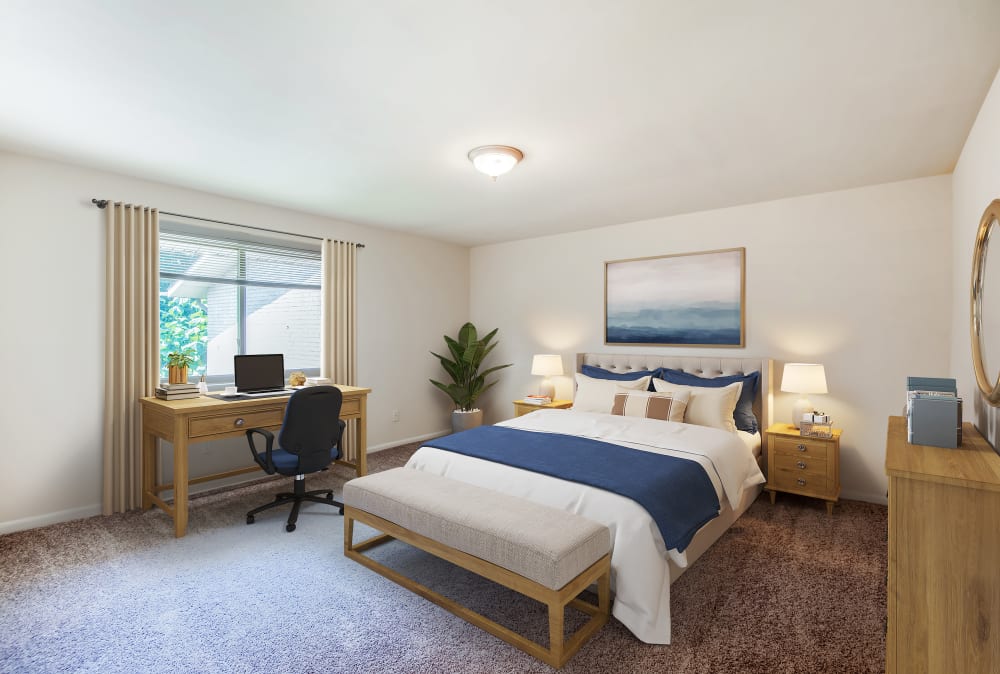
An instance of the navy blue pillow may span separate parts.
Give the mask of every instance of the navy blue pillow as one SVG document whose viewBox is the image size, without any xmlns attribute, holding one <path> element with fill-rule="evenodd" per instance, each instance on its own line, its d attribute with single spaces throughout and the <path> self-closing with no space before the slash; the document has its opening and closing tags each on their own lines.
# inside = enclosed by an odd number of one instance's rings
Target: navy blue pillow
<svg viewBox="0 0 1000 674">
<path fill-rule="evenodd" d="M 720 388 L 736 382 L 742 382 L 743 386 L 733 414 L 736 427 L 741 430 L 751 433 L 757 433 L 759 429 L 758 422 L 753 412 L 753 403 L 760 385 L 760 374 L 758 370 L 745 375 L 730 375 L 711 378 L 705 378 L 678 370 L 667 368 L 660 368 L 660 378 L 671 383 L 682 385 L 715 388 Z"/>
<path fill-rule="evenodd" d="M 659 377 L 661 369 L 638 371 L 633 371 L 625 373 L 615 373 L 596 366 L 588 365 L 581 365 L 581 374 L 597 379 L 613 380 L 618 381 L 631 381 L 639 379 L 645 376 Z M 653 391 L 651 379 L 647 390 Z"/>
</svg>

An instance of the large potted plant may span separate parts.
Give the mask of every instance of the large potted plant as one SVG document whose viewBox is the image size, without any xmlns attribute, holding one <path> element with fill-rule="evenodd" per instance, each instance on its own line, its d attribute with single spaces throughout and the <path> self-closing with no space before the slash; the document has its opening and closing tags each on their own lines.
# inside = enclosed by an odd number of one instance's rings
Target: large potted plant
<svg viewBox="0 0 1000 674">
<path fill-rule="evenodd" d="M 452 414 L 452 426 L 454 433 L 481 425 L 483 416 L 482 410 L 474 406 L 479 396 L 495 384 L 497 380 L 486 383 L 487 376 L 512 364 L 497 365 L 481 371 L 484 361 L 498 343 L 492 341 L 499 329 L 495 329 L 479 339 L 476 328 L 470 321 L 461 326 L 457 339 L 444 335 L 449 352 L 449 357 L 431 352 L 437 358 L 453 382 L 448 384 L 431 379 L 431 383 L 446 393 L 454 401 L 455 409 Z"/>
</svg>

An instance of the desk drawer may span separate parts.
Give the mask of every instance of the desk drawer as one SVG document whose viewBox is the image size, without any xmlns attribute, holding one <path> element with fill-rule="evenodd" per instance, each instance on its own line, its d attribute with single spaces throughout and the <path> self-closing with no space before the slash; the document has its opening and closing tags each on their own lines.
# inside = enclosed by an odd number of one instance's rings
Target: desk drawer
<svg viewBox="0 0 1000 674">
<path fill-rule="evenodd" d="M 356 398 L 352 399 L 344 399 L 342 405 L 340 415 L 341 418 L 348 417 L 358 417 L 361 412 L 361 404 L 359 399 Z"/>
<path fill-rule="evenodd" d="M 251 428 L 260 427 L 280 426 L 283 420 L 284 409 L 274 409 L 272 410 L 262 410 L 239 413 L 229 413 L 215 416 L 192 418 L 189 423 L 189 437 L 194 438 L 246 430 Z"/>
</svg>

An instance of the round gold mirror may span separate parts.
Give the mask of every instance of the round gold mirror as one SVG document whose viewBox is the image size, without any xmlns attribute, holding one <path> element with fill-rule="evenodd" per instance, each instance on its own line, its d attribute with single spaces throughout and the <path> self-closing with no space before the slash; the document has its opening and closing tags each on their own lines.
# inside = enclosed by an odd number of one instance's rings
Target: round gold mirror
<svg viewBox="0 0 1000 674">
<path fill-rule="evenodd" d="M 980 222 L 975 242 L 972 270 L 971 301 L 971 333 L 973 365 L 978 386 L 986 400 L 993 406 L 1000 406 L 1000 250 L 989 256 L 989 242 L 1000 237 L 997 233 L 1000 228 L 1000 199 L 993 201 L 985 211 Z"/>
</svg>

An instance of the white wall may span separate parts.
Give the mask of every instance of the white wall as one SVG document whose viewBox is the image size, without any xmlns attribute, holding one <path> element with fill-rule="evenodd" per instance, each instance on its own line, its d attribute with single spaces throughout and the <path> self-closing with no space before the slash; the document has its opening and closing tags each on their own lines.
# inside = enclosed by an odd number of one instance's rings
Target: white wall
<svg viewBox="0 0 1000 674">
<path fill-rule="evenodd" d="M 369 447 L 379 448 L 439 433 L 449 428 L 449 402 L 427 382 L 440 368 L 427 351 L 440 346 L 442 334 L 455 332 L 468 316 L 468 248 L 420 238 L 40 159 L 0 153 L 0 369 L 7 377 L 0 391 L 0 424 L 5 436 L 0 477 L 0 533 L 98 513 L 100 509 L 103 381 L 104 213 L 89 202 L 92 197 L 123 200 L 188 214 L 364 243 L 367 247 L 359 253 L 358 384 L 373 388 L 369 401 Z M 245 442 L 192 445 L 192 475 L 250 464 Z M 401 412 L 398 424 L 391 421 L 393 409 Z"/>
<path fill-rule="evenodd" d="M 830 394 L 810 397 L 842 427 L 842 496 L 885 503 L 884 448 L 887 416 L 902 413 L 906 375 L 944 376 L 948 373 L 951 306 L 950 271 L 951 177 L 942 176 L 608 227 L 568 234 L 473 248 L 471 255 L 471 316 L 481 329 L 500 328 L 496 362 L 513 362 L 485 402 L 491 421 L 512 415 L 510 401 L 536 389 L 538 378 L 529 375 L 532 353 L 561 353 L 568 372 L 572 372 L 576 351 L 643 352 L 683 355 L 707 352 L 703 349 L 606 346 L 603 342 L 604 261 L 746 246 L 747 348 L 710 350 L 721 356 L 766 356 L 776 359 L 776 390 L 783 362 L 802 361 L 825 364 Z M 789 421 L 794 395 L 775 393 L 775 421 Z M 557 380 L 557 397 L 571 397 L 571 379 Z"/>
<path fill-rule="evenodd" d="M 968 137 L 953 174 L 953 221 L 952 240 L 953 305 L 951 351 L 951 373 L 957 380 L 964 403 L 963 410 L 966 419 L 972 421 L 995 447 L 1000 436 L 1000 416 L 997 409 L 985 403 L 976 383 L 971 356 L 970 315 L 970 289 L 974 243 L 979 223 L 985 209 L 994 200 L 1000 198 L 1000 73 L 998 73 Z M 983 313 L 1000 312 L 1000 304 L 986 307 Z M 996 354 L 1000 345 L 993 345 L 992 354 Z"/>
</svg>

